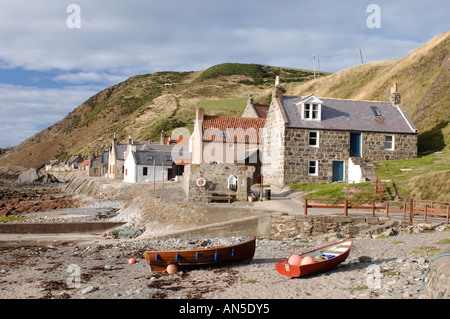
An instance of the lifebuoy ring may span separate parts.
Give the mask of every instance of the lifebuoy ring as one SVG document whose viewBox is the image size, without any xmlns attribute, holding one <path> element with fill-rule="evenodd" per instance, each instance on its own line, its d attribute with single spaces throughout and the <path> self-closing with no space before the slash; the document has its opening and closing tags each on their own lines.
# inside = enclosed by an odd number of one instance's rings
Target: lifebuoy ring
<svg viewBox="0 0 450 319">
<path fill-rule="evenodd" d="M 198 178 L 196 182 L 198 187 L 204 187 L 206 183 L 206 180 L 203 178 Z"/>
</svg>

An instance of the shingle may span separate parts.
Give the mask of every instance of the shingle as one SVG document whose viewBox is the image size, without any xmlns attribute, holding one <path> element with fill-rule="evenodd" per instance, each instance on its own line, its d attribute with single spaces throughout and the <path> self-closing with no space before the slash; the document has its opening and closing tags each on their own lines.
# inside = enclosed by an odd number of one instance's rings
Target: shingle
<svg viewBox="0 0 450 319">
<path fill-rule="evenodd" d="M 282 104 L 286 113 L 289 127 L 298 128 L 323 129 L 340 130 L 368 131 L 379 132 L 404 133 L 415 133 L 410 127 L 398 109 L 387 102 L 378 102 L 320 98 L 323 102 L 322 109 L 321 121 L 305 120 L 301 120 L 301 105 L 295 105 L 303 98 L 295 96 L 283 96 Z M 373 106 L 380 112 L 380 116 L 374 116 Z"/>
</svg>

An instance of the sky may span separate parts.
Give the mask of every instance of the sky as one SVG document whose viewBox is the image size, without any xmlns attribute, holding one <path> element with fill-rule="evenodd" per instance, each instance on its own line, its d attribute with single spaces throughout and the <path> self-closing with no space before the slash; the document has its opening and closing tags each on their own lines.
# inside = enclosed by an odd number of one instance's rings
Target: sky
<svg viewBox="0 0 450 319">
<path fill-rule="evenodd" d="M 203 70 L 217 64 L 229 62 L 258 64 L 306 69 L 314 69 L 314 55 L 317 67 L 322 71 L 334 72 L 361 64 L 360 49 L 364 63 L 403 57 L 432 38 L 450 29 L 450 2 L 446 0 L 415 1 L 411 0 L 382 1 L 378 0 L 318 0 L 314 1 L 292 0 L 144 0 L 0 0 L 0 148 L 14 146 L 60 120 L 90 97 L 102 90 L 135 75 L 163 71 L 192 71 Z"/>
</svg>

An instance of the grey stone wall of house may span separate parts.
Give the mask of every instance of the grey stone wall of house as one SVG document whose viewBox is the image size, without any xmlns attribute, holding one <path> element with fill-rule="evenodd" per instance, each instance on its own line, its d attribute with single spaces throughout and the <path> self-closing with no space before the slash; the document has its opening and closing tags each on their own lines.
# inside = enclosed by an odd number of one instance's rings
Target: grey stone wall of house
<svg viewBox="0 0 450 319">
<path fill-rule="evenodd" d="M 264 183 L 279 186 L 300 183 L 327 183 L 332 182 L 333 174 L 333 161 L 344 161 L 344 180 L 348 180 L 348 160 L 350 156 L 350 131 L 330 130 L 316 130 L 319 134 L 319 147 L 309 146 L 309 129 L 286 128 L 285 136 L 281 135 L 283 146 L 274 145 L 267 142 L 264 146 L 264 163 L 267 167 L 264 171 Z M 371 162 L 387 160 L 405 159 L 417 157 L 417 134 L 395 134 L 372 132 L 362 132 L 362 159 Z M 280 122 L 275 117 L 269 118 L 265 125 L 269 133 L 269 138 L 279 132 Z M 386 135 L 394 135 L 394 150 L 385 150 L 385 143 Z M 310 175 L 308 171 L 309 161 L 317 161 L 318 166 L 316 175 Z"/>
<path fill-rule="evenodd" d="M 394 160 L 416 158 L 418 153 L 417 138 L 417 134 L 393 134 L 389 133 L 367 132 L 362 132 L 362 157 L 367 160 L 373 161 Z M 394 150 L 385 150 L 384 147 L 385 140 L 388 135 L 394 135 Z"/>
<path fill-rule="evenodd" d="M 252 166 L 220 164 L 204 165 L 191 164 L 186 166 L 183 175 L 183 187 L 186 200 L 191 201 L 206 201 L 208 196 L 212 193 L 227 194 L 235 195 L 237 200 L 247 200 L 250 193 L 250 188 L 253 182 L 253 175 L 256 168 Z M 237 189 L 235 190 L 228 188 L 228 178 L 233 175 L 237 178 Z M 197 180 L 202 177 L 206 182 L 203 188 L 197 185 Z"/>
<path fill-rule="evenodd" d="M 319 131 L 319 147 L 314 147 L 308 146 L 309 134 L 310 130 L 289 128 L 286 130 L 285 145 L 285 159 L 284 180 L 287 185 L 298 183 L 324 183 L 332 181 L 332 169 L 333 161 L 344 161 L 344 165 L 347 165 L 346 161 L 349 157 L 350 140 L 349 139 L 349 132 L 341 131 Z M 317 175 L 309 175 L 308 168 L 309 161 L 318 161 Z M 347 172 L 346 168 L 343 172 Z"/>
<path fill-rule="evenodd" d="M 276 186 L 280 186 L 284 185 L 284 157 L 285 153 L 284 151 L 285 141 L 284 143 L 285 135 L 285 123 L 280 110 L 279 100 L 273 99 L 266 121 L 263 134 L 264 142 L 262 162 L 262 172 L 264 180 L 263 179 L 264 184 L 268 184 Z"/>
</svg>

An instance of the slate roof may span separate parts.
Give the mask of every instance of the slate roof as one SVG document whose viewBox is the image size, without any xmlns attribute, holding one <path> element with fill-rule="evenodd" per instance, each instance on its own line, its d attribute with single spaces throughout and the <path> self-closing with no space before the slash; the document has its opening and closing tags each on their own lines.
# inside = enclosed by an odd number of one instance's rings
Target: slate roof
<svg viewBox="0 0 450 319">
<path fill-rule="evenodd" d="M 203 141 L 214 141 L 231 142 L 232 138 L 234 142 L 257 143 L 261 140 L 262 130 L 265 124 L 265 118 L 228 117 L 226 116 L 204 116 L 202 125 L 203 131 Z M 220 132 L 227 132 L 231 134 L 234 133 L 234 137 Z"/>
<path fill-rule="evenodd" d="M 144 144 L 142 145 L 137 145 L 138 149 L 133 153 L 134 160 L 137 165 L 145 165 L 152 166 L 155 158 L 157 166 L 171 166 L 173 162 L 179 165 L 184 165 L 190 163 L 191 159 L 191 153 L 186 152 L 186 148 L 179 147 L 174 150 L 175 145 L 148 144 Z M 182 154 L 179 153 L 179 150 L 183 150 Z"/>
<path fill-rule="evenodd" d="M 396 133 L 416 133 L 416 128 L 412 122 L 402 110 L 388 102 L 379 102 L 321 98 L 319 99 L 323 102 L 322 106 L 321 121 L 307 120 L 302 120 L 301 115 L 301 104 L 297 105 L 302 99 L 302 97 L 294 96 L 283 96 L 282 103 L 287 119 L 289 127 L 298 128 L 338 130 L 347 130 Z M 374 107 L 379 111 L 380 115 L 376 117 L 373 109 Z"/>
<path fill-rule="evenodd" d="M 117 144 L 116 147 L 116 159 L 120 160 L 124 160 L 124 152 L 126 152 L 127 148 L 127 144 Z"/>
</svg>

